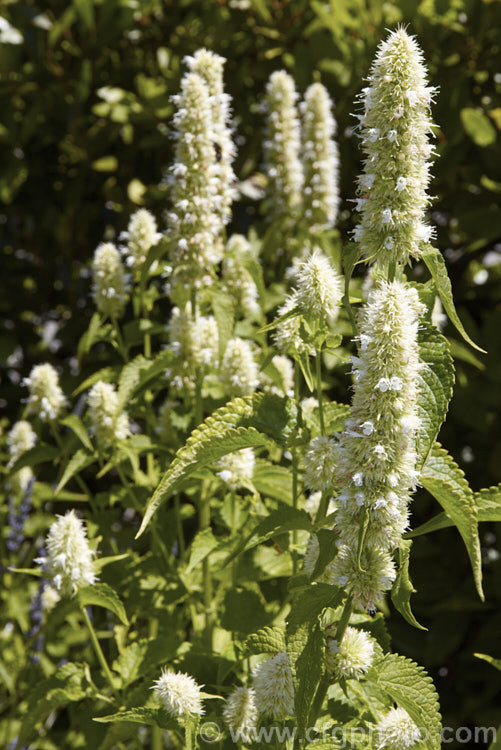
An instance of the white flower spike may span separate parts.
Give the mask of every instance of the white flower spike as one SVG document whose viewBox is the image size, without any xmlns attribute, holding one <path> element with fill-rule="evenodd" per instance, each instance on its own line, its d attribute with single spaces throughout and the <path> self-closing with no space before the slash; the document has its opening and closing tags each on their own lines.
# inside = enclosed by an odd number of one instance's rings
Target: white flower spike
<svg viewBox="0 0 501 750">
<path fill-rule="evenodd" d="M 152 688 L 160 699 L 163 705 L 170 715 L 176 718 L 184 718 L 189 715 L 203 715 L 204 711 L 201 694 L 201 688 L 191 676 L 185 673 L 163 670 L 159 679 L 156 680 Z"/>
<path fill-rule="evenodd" d="M 94 551 L 90 549 L 85 526 L 72 509 L 63 516 L 58 516 L 56 521 L 51 525 L 46 541 L 47 557 L 36 560 L 46 567 L 48 574 L 57 593 L 64 596 L 74 594 L 78 589 L 95 583 L 97 579 L 94 568 Z"/>
</svg>

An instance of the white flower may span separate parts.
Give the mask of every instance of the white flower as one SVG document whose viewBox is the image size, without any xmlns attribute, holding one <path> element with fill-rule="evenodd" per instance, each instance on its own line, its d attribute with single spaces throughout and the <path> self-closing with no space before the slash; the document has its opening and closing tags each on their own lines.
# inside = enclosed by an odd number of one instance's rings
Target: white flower
<svg viewBox="0 0 501 750">
<path fill-rule="evenodd" d="M 216 194 L 219 200 L 215 208 L 220 215 L 224 224 L 228 223 L 231 217 L 231 205 L 235 195 L 234 185 L 235 177 L 232 166 L 235 155 L 235 151 L 230 124 L 231 114 L 231 98 L 224 92 L 223 71 L 226 59 L 206 49 L 200 49 L 192 56 L 187 56 L 185 60 L 191 72 L 198 74 L 205 82 L 209 91 L 212 116 L 215 162 L 212 179 Z"/>
<path fill-rule="evenodd" d="M 177 718 L 182 718 L 188 715 L 204 715 L 204 710 L 202 705 L 201 688 L 191 676 L 185 673 L 162 670 L 160 678 L 154 682 L 153 689 L 161 701 L 168 713 Z"/>
<path fill-rule="evenodd" d="M 396 576 L 395 566 L 391 555 L 384 550 L 373 548 L 364 548 L 360 563 L 360 569 L 356 545 L 349 547 L 343 544 L 331 565 L 331 576 L 329 582 L 340 586 L 344 586 L 353 594 L 355 606 L 373 612 L 382 601 L 384 592 L 390 588 Z"/>
<path fill-rule="evenodd" d="M 334 482 L 337 465 L 338 455 L 338 447 L 336 442 L 331 438 L 324 436 L 318 436 L 311 441 L 303 460 L 304 470 L 304 480 L 305 486 L 314 491 L 328 491 L 332 489 Z"/>
<path fill-rule="evenodd" d="M 235 490 L 251 481 L 253 476 L 255 463 L 255 456 L 252 448 L 246 448 L 230 453 L 218 460 L 215 464 L 220 470 L 217 474 L 227 484 L 230 489 Z"/>
<path fill-rule="evenodd" d="M 265 660 L 256 667 L 253 673 L 253 685 L 255 693 L 255 702 L 258 713 L 271 716 L 276 719 L 281 720 L 294 713 L 294 690 L 291 670 L 288 657 L 286 653 L 281 652 Z"/>
<path fill-rule="evenodd" d="M 172 311 L 168 327 L 169 347 L 176 356 L 176 361 L 172 368 L 171 386 L 178 390 L 184 390 L 193 391 L 197 376 L 208 371 L 213 366 L 217 365 L 219 357 L 219 339 L 217 323 L 213 316 L 205 316 L 199 315 L 195 318 L 192 314 L 191 305 L 189 301 L 183 310 L 176 307 Z"/>
<path fill-rule="evenodd" d="M 17 460 L 26 452 L 35 446 L 37 437 L 29 422 L 24 420 L 20 420 L 13 425 L 7 436 L 7 447 L 10 458 L 6 468 L 11 468 Z M 14 491 L 24 493 L 33 477 L 33 473 L 30 467 L 26 466 L 17 471 L 9 480 L 10 485 Z"/>
<path fill-rule="evenodd" d="M 281 382 L 279 386 L 273 378 L 262 371 L 260 374 L 260 384 L 265 392 L 267 392 L 278 395 L 287 395 L 293 398 L 294 392 L 294 366 L 291 360 L 286 355 L 275 355 L 272 359 L 271 363 L 277 371 Z"/>
<path fill-rule="evenodd" d="M 151 247 L 157 244 L 162 235 L 157 230 L 156 218 L 146 209 L 142 208 L 136 211 L 130 218 L 126 234 L 128 238 L 126 252 L 129 258 L 128 264 L 136 268 L 140 266 L 146 259 L 147 254 Z M 178 165 L 185 169 L 185 165 Z"/>
<path fill-rule="evenodd" d="M 88 411 L 91 424 L 91 431 L 96 437 L 99 446 L 103 449 L 113 446 L 115 442 L 126 439 L 130 435 L 129 419 L 126 413 L 119 410 L 118 395 L 113 384 L 99 381 L 91 389 L 87 397 Z"/>
<path fill-rule="evenodd" d="M 332 113 L 333 105 L 326 88 L 320 83 L 314 83 L 306 90 L 304 101 L 301 105 L 302 117 L 302 157 L 304 173 L 304 183 L 303 198 L 305 214 L 312 228 L 333 226 L 336 221 L 339 203 L 339 191 L 338 182 L 339 160 L 337 143 L 334 139 L 336 131 L 336 123 Z"/>
<path fill-rule="evenodd" d="M 306 314 L 323 318 L 328 318 L 332 321 L 337 316 L 343 293 L 343 286 L 341 278 L 332 267 L 329 261 L 317 247 L 300 265 L 296 277 L 297 288 L 296 293 L 297 303 Z"/>
<path fill-rule="evenodd" d="M 376 550 L 393 550 L 398 544 L 408 524 L 408 508 L 411 490 L 415 484 L 415 435 L 419 425 L 417 413 L 417 382 L 421 366 L 417 338 L 419 316 L 424 311 L 416 290 L 399 281 L 388 283 L 382 282 L 370 294 L 360 320 L 360 337 L 366 336 L 367 346 L 360 348 L 351 414 L 346 423 L 346 428 L 339 442 L 337 482 L 346 501 L 338 511 L 336 524 L 341 540 L 355 554 L 358 544 L 361 513 L 368 513 L 368 524 L 364 542 L 365 546 Z M 356 492 L 363 477 L 364 502 Z"/>
<path fill-rule="evenodd" d="M 406 263 L 410 257 L 419 257 L 421 241 L 433 234 L 425 219 L 425 211 L 430 200 L 428 194 L 430 145 L 428 140 L 432 125 L 430 114 L 431 91 L 427 85 L 427 75 L 420 50 L 415 40 L 402 28 L 398 28 L 380 45 L 369 78 L 369 86 L 361 95 L 365 111 L 361 121 L 360 132 L 362 147 L 365 154 L 364 173 L 359 179 L 359 195 L 367 199 L 361 208 L 359 230 L 355 236 L 366 258 L 384 267 L 391 262 Z M 387 242 L 390 227 L 392 238 L 391 244 Z M 387 137 L 380 138 L 380 133 Z"/>
<path fill-rule="evenodd" d="M 29 377 L 23 379 L 23 384 L 28 386 L 29 392 L 28 404 L 31 410 L 37 414 L 44 421 L 54 420 L 59 416 L 65 404 L 66 400 L 62 390 L 59 384 L 59 377 L 57 372 L 52 365 L 46 363 L 32 367 Z"/>
<path fill-rule="evenodd" d="M 58 593 L 65 595 L 73 594 L 81 587 L 94 584 L 96 580 L 93 557 L 95 553 L 90 549 L 84 525 L 73 509 L 62 516 L 58 516 L 56 521 L 51 525 L 46 540 L 47 557 L 37 560 L 43 564 Z"/>
<path fill-rule="evenodd" d="M 111 318 L 118 318 L 122 316 L 127 300 L 127 287 L 126 278 L 119 251 L 112 243 L 104 243 L 99 245 L 95 251 L 92 266 L 93 283 L 92 292 L 94 301 L 99 312 Z"/>
<path fill-rule="evenodd" d="M 329 636 L 326 643 L 326 663 L 328 671 L 337 677 L 354 678 L 358 680 L 366 673 L 372 665 L 374 654 L 374 640 L 364 631 L 348 626 L 340 643 Z M 328 632 L 333 632 L 332 627 Z"/>
<path fill-rule="evenodd" d="M 377 750 L 406 750 L 413 747 L 421 741 L 421 734 L 418 728 L 405 709 L 401 708 L 392 708 L 386 715 L 376 726 L 376 746 Z"/>
<path fill-rule="evenodd" d="M 264 143 L 265 169 L 268 179 L 268 187 L 267 192 L 272 213 L 281 216 L 293 216 L 300 202 L 303 179 L 302 167 L 300 159 L 300 126 L 296 103 L 298 97 L 292 77 L 284 71 L 275 71 L 270 77 L 266 90 L 267 123 Z"/>
<path fill-rule="evenodd" d="M 221 379 L 227 390 L 230 396 L 242 396 L 249 395 L 255 391 L 259 384 L 258 371 L 258 367 L 253 354 L 252 349 L 248 341 L 237 337 L 229 340 L 221 364 Z"/>
<path fill-rule="evenodd" d="M 312 346 L 305 343 L 301 335 L 300 329 L 301 325 L 301 317 L 299 313 L 299 302 L 296 292 L 286 298 L 284 304 L 279 307 L 277 313 L 278 318 L 298 308 L 298 314 L 278 324 L 273 333 L 274 342 L 277 348 L 285 354 L 291 352 L 314 354 L 314 350 Z"/>
<path fill-rule="evenodd" d="M 248 742 L 252 741 L 257 724 L 258 714 L 255 701 L 255 693 L 252 688 L 244 687 L 237 687 L 230 695 L 225 703 L 223 710 L 223 716 L 226 723 L 231 730 L 236 739 L 243 742 Z"/>
</svg>

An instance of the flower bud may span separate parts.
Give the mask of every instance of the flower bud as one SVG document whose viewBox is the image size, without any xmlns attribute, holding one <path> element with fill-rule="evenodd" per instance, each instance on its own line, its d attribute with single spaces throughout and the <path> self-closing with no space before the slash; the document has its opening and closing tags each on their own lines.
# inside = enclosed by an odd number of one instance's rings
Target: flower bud
<svg viewBox="0 0 501 750">
<path fill-rule="evenodd" d="M 269 715 L 276 719 L 281 720 L 294 713 L 294 689 L 288 654 L 281 652 L 267 659 L 258 665 L 253 672 L 253 683 L 256 706 L 259 714 Z"/>
<path fill-rule="evenodd" d="M 32 367 L 29 377 L 23 379 L 23 385 L 28 385 L 29 393 L 28 403 L 31 410 L 37 414 L 44 421 L 48 421 L 56 419 L 64 407 L 66 399 L 60 386 L 58 373 L 52 365 L 46 363 Z"/>
<path fill-rule="evenodd" d="M 73 509 L 62 516 L 58 516 L 56 521 L 51 525 L 46 541 L 47 557 L 36 560 L 43 564 L 57 592 L 64 596 L 75 593 L 81 587 L 94 584 L 97 579 L 95 575 L 93 557 L 95 553 L 90 549 L 84 525 Z"/>
<path fill-rule="evenodd" d="M 113 384 L 99 381 L 90 389 L 87 399 L 89 416 L 91 424 L 91 432 L 96 437 L 98 445 L 102 449 L 110 448 L 118 441 L 126 439 L 130 435 L 128 415 L 124 412 L 118 412 L 118 395 Z"/>
<path fill-rule="evenodd" d="M 112 318 L 120 318 L 123 314 L 127 299 L 127 289 L 126 278 L 119 251 L 112 243 L 103 243 L 96 248 L 92 264 L 93 282 L 92 293 L 97 310 L 105 316 Z"/>
<path fill-rule="evenodd" d="M 201 688 L 191 676 L 185 673 L 162 670 L 160 678 L 156 680 L 152 688 L 160 699 L 164 707 L 170 715 L 176 718 L 183 718 L 189 715 L 204 715 L 204 709 L 202 705 Z"/>
</svg>

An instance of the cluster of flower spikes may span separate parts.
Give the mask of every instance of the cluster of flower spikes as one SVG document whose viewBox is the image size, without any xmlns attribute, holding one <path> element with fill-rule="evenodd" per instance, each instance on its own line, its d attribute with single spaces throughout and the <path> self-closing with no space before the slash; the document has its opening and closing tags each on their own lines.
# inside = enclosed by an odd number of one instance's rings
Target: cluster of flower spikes
<svg viewBox="0 0 501 750">
<path fill-rule="evenodd" d="M 231 98 L 224 90 L 224 81 L 223 77 L 225 58 L 206 49 L 200 49 L 192 56 L 186 56 L 185 61 L 190 71 L 199 75 L 203 78 L 209 90 L 212 115 L 214 142 L 214 147 L 216 154 L 216 163 L 214 167 L 214 176 L 218 184 L 216 192 L 219 200 L 214 210 L 220 215 L 224 226 L 231 220 L 231 206 L 234 199 L 234 191 L 235 176 L 232 165 L 235 157 L 235 149 L 230 125 L 231 117 Z"/>
<path fill-rule="evenodd" d="M 138 269 L 145 261 L 148 253 L 151 248 L 158 243 L 162 235 L 157 230 L 157 225 L 155 217 L 146 209 L 141 208 L 131 215 L 126 232 L 120 233 L 120 240 L 126 240 L 127 244 L 122 247 L 122 252 L 125 258 L 126 265 L 134 269 Z"/>
<path fill-rule="evenodd" d="M 90 432 L 95 436 L 100 449 L 105 450 L 112 447 L 118 441 L 126 439 L 130 434 L 128 414 L 120 410 L 119 405 L 118 394 L 113 384 L 99 381 L 90 390 L 87 397 L 88 413 L 91 424 Z"/>
<path fill-rule="evenodd" d="M 7 445 L 9 456 L 10 456 L 7 468 L 11 468 L 20 457 L 26 452 L 35 446 L 37 437 L 30 424 L 25 420 L 20 420 L 13 425 L 7 436 Z M 23 467 L 12 476 L 9 480 L 10 488 L 17 493 L 24 493 L 27 489 L 28 485 L 33 477 L 33 473 L 30 467 Z"/>
<path fill-rule="evenodd" d="M 217 324 L 214 316 L 193 316 L 191 302 L 188 302 L 182 309 L 175 307 L 172 312 L 168 327 L 169 348 L 176 356 L 176 361 L 166 374 L 170 378 L 171 386 L 176 392 L 186 389 L 190 392 L 194 390 L 197 373 L 213 368 L 217 365 L 219 356 L 219 337 Z"/>
<path fill-rule="evenodd" d="M 30 373 L 29 377 L 23 379 L 23 385 L 27 386 L 29 390 L 29 394 L 28 403 L 31 411 L 38 415 L 42 421 L 50 421 L 56 419 L 61 412 L 66 402 L 64 394 L 60 386 L 58 373 L 52 365 L 45 363 L 33 367 Z"/>
<path fill-rule="evenodd" d="M 73 509 L 62 516 L 58 516 L 56 521 L 51 525 L 46 540 L 47 555 L 36 560 L 46 571 L 57 591 L 63 595 L 72 595 L 82 587 L 93 584 L 97 581 L 94 566 L 94 551 L 90 548 L 84 525 Z"/>
<path fill-rule="evenodd" d="M 226 166 L 231 165 L 232 151 L 228 146 L 229 131 L 221 132 L 227 125 L 229 106 L 222 90 L 222 59 L 205 51 L 188 59 L 191 69 L 182 79 L 180 94 L 172 97 L 177 109 L 173 119 L 176 141 L 175 162 L 172 168 L 172 208 L 168 214 L 168 233 L 171 247 L 170 258 L 172 269 L 170 292 L 174 300 L 179 304 L 189 299 L 192 289 L 212 284 L 214 265 L 219 263 L 223 257 L 222 228 L 227 219 L 232 198 L 228 170 L 223 174 L 221 168 L 224 145 Z"/>
<path fill-rule="evenodd" d="M 276 71 L 271 75 L 266 88 L 265 104 L 267 115 L 264 148 L 265 169 L 268 180 L 268 190 L 269 202 L 272 214 L 279 217 L 294 215 L 301 202 L 301 193 L 303 185 L 303 169 L 300 157 L 301 141 L 300 121 L 296 104 L 298 97 L 292 77 L 284 71 Z"/>
<path fill-rule="evenodd" d="M 92 273 L 93 279 L 92 294 L 97 310 L 107 317 L 112 319 L 122 317 L 127 300 L 127 279 L 119 251 L 113 243 L 101 243 L 95 251 L 92 266 Z"/>
<path fill-rule="evenodd" d="M 252 257 L 251 243 L 242 235 L 234 234 L 229 239 L 226 245 L 222 267 L 222 277 L 224 290 L 229 293 L 235 303 L 237 309 L 245 317 L 256 318 L 261 316 L 261 310 L 258 299 L 259 295 L 257 287 L 251 275 L 246 267 L 246 261 Z"/>
<path fill-rule="evenodd" d="M 303 200 L 305 217 L 312 228 L 322 228 L 334 226 L 337 216 L 340 198 L 338 184 L 339 161 L 338 148 L 334 137 L 337 129 L 336 122 L 332 113 L 333 103 L 325 87 L 320 83 L 314 83 L 306 90 L 304 100 L 299 107 L 302 113 L 302 155 L 304 174 Z"/>
<path fill-rule="evenodd" d="M 396 262 L 406 263 L 410 257 L 419 257 L 421 244 L 430 240 L 434 232 L 424 219 L 424 211 L 430 200 L 427 191 L 429 180 L 429 160 L 433 150 L 428 138 L 432 131 L 430 108 L 434 89 L 427 85 L 427 75 L 420 50 L 415 40 L 403 28 L 399 28 L 380 44 L 369 79 L 369 85 L 361 94 L 365 114 L 359 115 L 361 142 L 366 155 L 363 174 L 359 177 L 356 206 L 361 218 L 354 231 L 354 238 L 367 259 L 374 260 L 381 267 Z"/>
<path fill-rule="evenodd" d="M 423 309 L 416 290 L 401 281 L 382 281 L 370 294 L 360 318 L 360 357 L 354 357 L 354 392 L 350 414 L 339 442 L 337 479 L 339 490 L 336 523 L 341 546 L 333 564 L 334 582 L 352 587 L 356 603 L 372 610 L 396 576 L 390 552 L 398 545 L 408 523 L 408 503 L 417 478 L 416 468 L 415 434 L 419 424 L 417 413 L 417 382 L 421 366 L 417 341 L 418 321 Z M 366 524 L 360 567 L 357 563 L 358 547 L 361 529 Z"/>
</svg>

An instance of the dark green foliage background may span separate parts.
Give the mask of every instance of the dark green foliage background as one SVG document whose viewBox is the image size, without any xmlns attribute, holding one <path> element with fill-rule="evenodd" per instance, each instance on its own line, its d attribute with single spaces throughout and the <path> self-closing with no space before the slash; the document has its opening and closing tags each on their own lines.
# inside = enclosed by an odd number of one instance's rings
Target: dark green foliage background
<svg viewBox="0 0 501 750">
<path fill-rule="evenodd" d="M 423 49 L 432 84 L 439 87 L 434 108 L 439 156 L 433 169 L 433 219 L 438 229 L 437 246 L 446 254 L 459 312 L 468 330 L 488 354 L 478 355 L 458 344 L 457 383 L 450 416 L 440 438 L 465 471 L 474 490 L 501 481 L 501 429 L 498 415 L 501 404 L 501 265 L 489 268 L 486 283 L 474 283 L 488 252 L 501 252 L 501 153 L 499 133 L 501 126 L 500 3 L 477 0 L 405 0 L 395 3 L 372 0 L 312 0 L 232 2 L 225 0 L 139 0 L 135 9 L 129 0 L 60 0 L 37 3 L 6 0 L 0 12 L 24 34 L 25 44 L 0 47 L 0 231 L 3 254 L 0 281 L 0 339 L 1 405 L 11 420 L 18 413 L 20 379 L 42 357 L 62 367 L 63 384 L 68 392 L 74 384 L 71 357 L 92 310 L 85 271 L 96 244 L 126 228 L 129 214 L 141 203 L 155 212 L 160 221 L 168 203 L 167 191 L 158 186 L 172 158 L 170 96 L 178 90 L 183 57 L 204 45 L 225 56 L 227 89 L 233 98 L 238 150 L 237 175 L 244 180 L 260 171 L 262 120 L 260 102 L 269 73 L 284 66 L 294 76 L 301 93 L 315 77 L 327 85 L 336 103 L 342 171 L 342 237 L 347 240 L 351 222 L 350 208 L 360 156 L 351 113 L 378 44 L 387 29 L 406 23 Z M 466 555 L 454 528 L 420 538 L 414 543 L 411 570 L 418 593 L 413 600 L 416 617 L 430 628 L 426 634 L 413 630 L 397 615 L 390 620 L 395 649 L 414 658 L 432 672 L 441 696 L 445 725 L 499 725 L 500 674 L 472 656 L 475 650 L 501 657 L 501 562 L 487 559 L 488 551 L 500 545 L 493 535 L 500 529 L 483 527 L 480 535 L 486 550 L 484 605 L 476 597 Z M 244 200 L 236 205 L 232 229 L 243 232 L 257 218 L 252 201 Z M 414 525 L 429 518 L 438 508 L 417 496 Z M 444 333 L 457 338 L 450 325 Z M 415 276 L 426 274 L 418 265 Z"/>
</svg>

